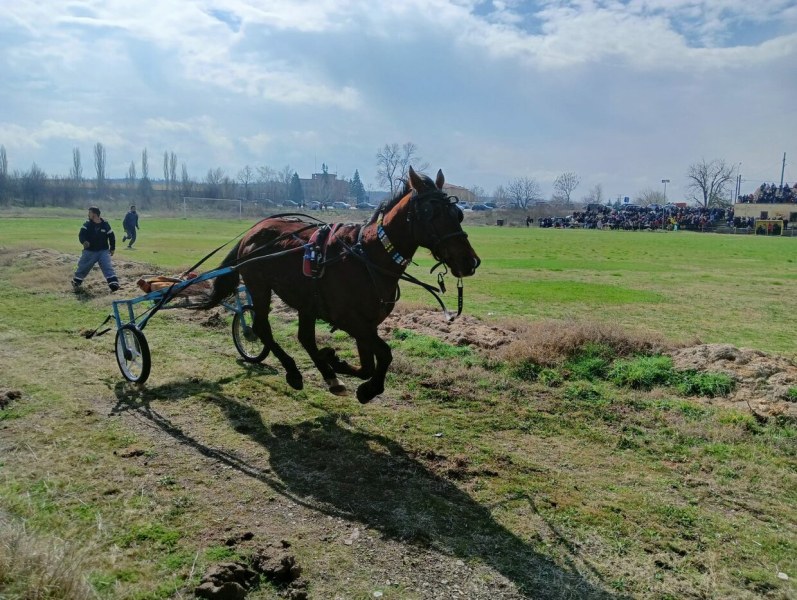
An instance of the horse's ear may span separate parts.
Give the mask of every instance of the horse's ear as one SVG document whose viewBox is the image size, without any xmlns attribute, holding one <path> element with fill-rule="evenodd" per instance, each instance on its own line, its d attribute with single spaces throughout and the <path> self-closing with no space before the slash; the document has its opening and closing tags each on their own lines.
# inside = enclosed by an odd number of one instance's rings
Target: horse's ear
<svg viewBox="0 0 797 600">
<path fill-rule="evenodd" d="M 441 169 L 439 169 L 436 178 L 435 184 L 438 189 L 442 190 L 445 180 L 443 173 Z"/>
<path fill-rule="evenodd" d="M 408 176 L 410 184 L 413 189 L 417 190 L 421 189 L 423 184 L 422 180 L 418 174 L 414 170 L 410 165 L 408 171 Z"/>
</svg>

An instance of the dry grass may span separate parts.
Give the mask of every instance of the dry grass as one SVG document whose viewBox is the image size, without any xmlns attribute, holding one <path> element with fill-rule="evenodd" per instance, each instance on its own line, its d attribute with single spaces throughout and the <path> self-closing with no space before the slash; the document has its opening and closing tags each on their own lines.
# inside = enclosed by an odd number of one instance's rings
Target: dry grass
<svg viewBox="0 0 797 600">
<path fill-rule="evenodd" d="M 12 522 L 0 513 L 0 597 L 7 600 L 38 599 L 67 600 L 84 600 L 97 597 L 93 589 L 83 577 L 83 560 L 78 552 L 58 540 L 40 538 L 29 533 L 21 524 Z"/>
<path fill-rule="evenodd" d="M 589 344 L 597 344 L 611 348 L 616 356 L 627 356 L 640 353 L 648 354 L 661 353 L 675 348 L 674 344 L 658 334 L 630 332 L 619 327 L 592 322 L 546 320 L 534 323 L 510 322 L 506 324 L 507 328 L 516 332 L 517 339 L 496 351 L 496 358 L 512 363 L 527 362 L 549 367 L 554 366 L 575 355 L 580 349 Z"/>
</svg>

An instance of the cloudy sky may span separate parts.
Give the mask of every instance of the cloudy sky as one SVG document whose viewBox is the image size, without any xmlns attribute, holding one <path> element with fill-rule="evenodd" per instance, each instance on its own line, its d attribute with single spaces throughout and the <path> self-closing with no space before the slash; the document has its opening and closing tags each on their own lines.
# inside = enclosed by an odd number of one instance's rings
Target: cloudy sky
<svg viewBox="0 0 797 600">
<path fill-rule="evenodd" d="M 598 183 L 609 198 L 662 189 L 661 179 L 668 178 L 667 200 L 681 199 L 686 192 L 686 170 L 694 161 L 720 159 L 741 167 L 743 192 L 780 179 L 783 153 L 787 154 L 785 180 L 797 181 L 797 0 L 390 0 L 1 0 L 0 5 L 0 144 L 6 148 L 10 171 L 27 171 L 34 162 L 49 175 L 68 175 L 75 146 L 81 149 L 85 176 L 94 176 L 92 147 L 99 141 L 107 148 L 107 177 L 122 177 L 147 148 L 152 178 L 161 178 L 163 151 L 174 152 L 193 178 L 201 181 L 209 169 L 221 168 L 232 178 L 245 166 L 290 167 L 306 178 L 326 163 L 330 171 L 349 179 L 357 168 L 367 188 L 377 190 L 375 154 L 385 143 L 413 142 L 432 172 L 441 167 L 450 183 L 492 191 L 518 177 L 534 177 L 547 197 L 557 174 L 574 171 L 582 180 L 573 197 L 581 198 Z"/>
</svg>

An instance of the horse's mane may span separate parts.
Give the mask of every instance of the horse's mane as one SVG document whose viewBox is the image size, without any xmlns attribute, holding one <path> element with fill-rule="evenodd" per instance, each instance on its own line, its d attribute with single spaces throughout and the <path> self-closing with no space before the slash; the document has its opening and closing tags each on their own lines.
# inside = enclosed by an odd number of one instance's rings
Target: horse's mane
<svg viewBox="0 0 797 600">
<path fill-rule="evenodd" d="M 395 193 L 393 197 L 387 200 L 383 200 L 376 209 L 366 225 L 370 225 L 376 221 L 380 213 L 386 213 L 391 209 L 407 194 L 412 190 L 407 179 L 403 179 L 401 189 Z M 424 174 L 419 174 L 426 184 L 434 188 L 436 183 L 428 176 Z"/>
</svg>

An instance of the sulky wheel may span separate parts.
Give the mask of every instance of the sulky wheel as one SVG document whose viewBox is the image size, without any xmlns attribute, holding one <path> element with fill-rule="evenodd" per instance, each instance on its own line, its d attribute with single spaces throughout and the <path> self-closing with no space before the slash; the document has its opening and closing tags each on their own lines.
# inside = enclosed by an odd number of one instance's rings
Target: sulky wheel
<svg viewBox="0 0 797 600">
<path fill-rule="evenodd" d="M 118 364 L 124 378 L 129 381 L 140 384 L 145 382 L 150 374 L 151 362 L 149 347 L 143 332 L 131 323 L 127 323 L 117 330 L 115 346 L 115 352 Z"/>
<path fill-rule="evenodd" d="M 253 363 L 258 363 L 265 359 L 269 352 L 269 348 L 264 345 L 253 329 L 254 315 L 254 310 L 252 306 L 247 304 L 243 306 L 240 311 L 235 313 L 233 317 L 232 328 L 232 335 L 235 347 L 245 361 Z"/>
</svg>

